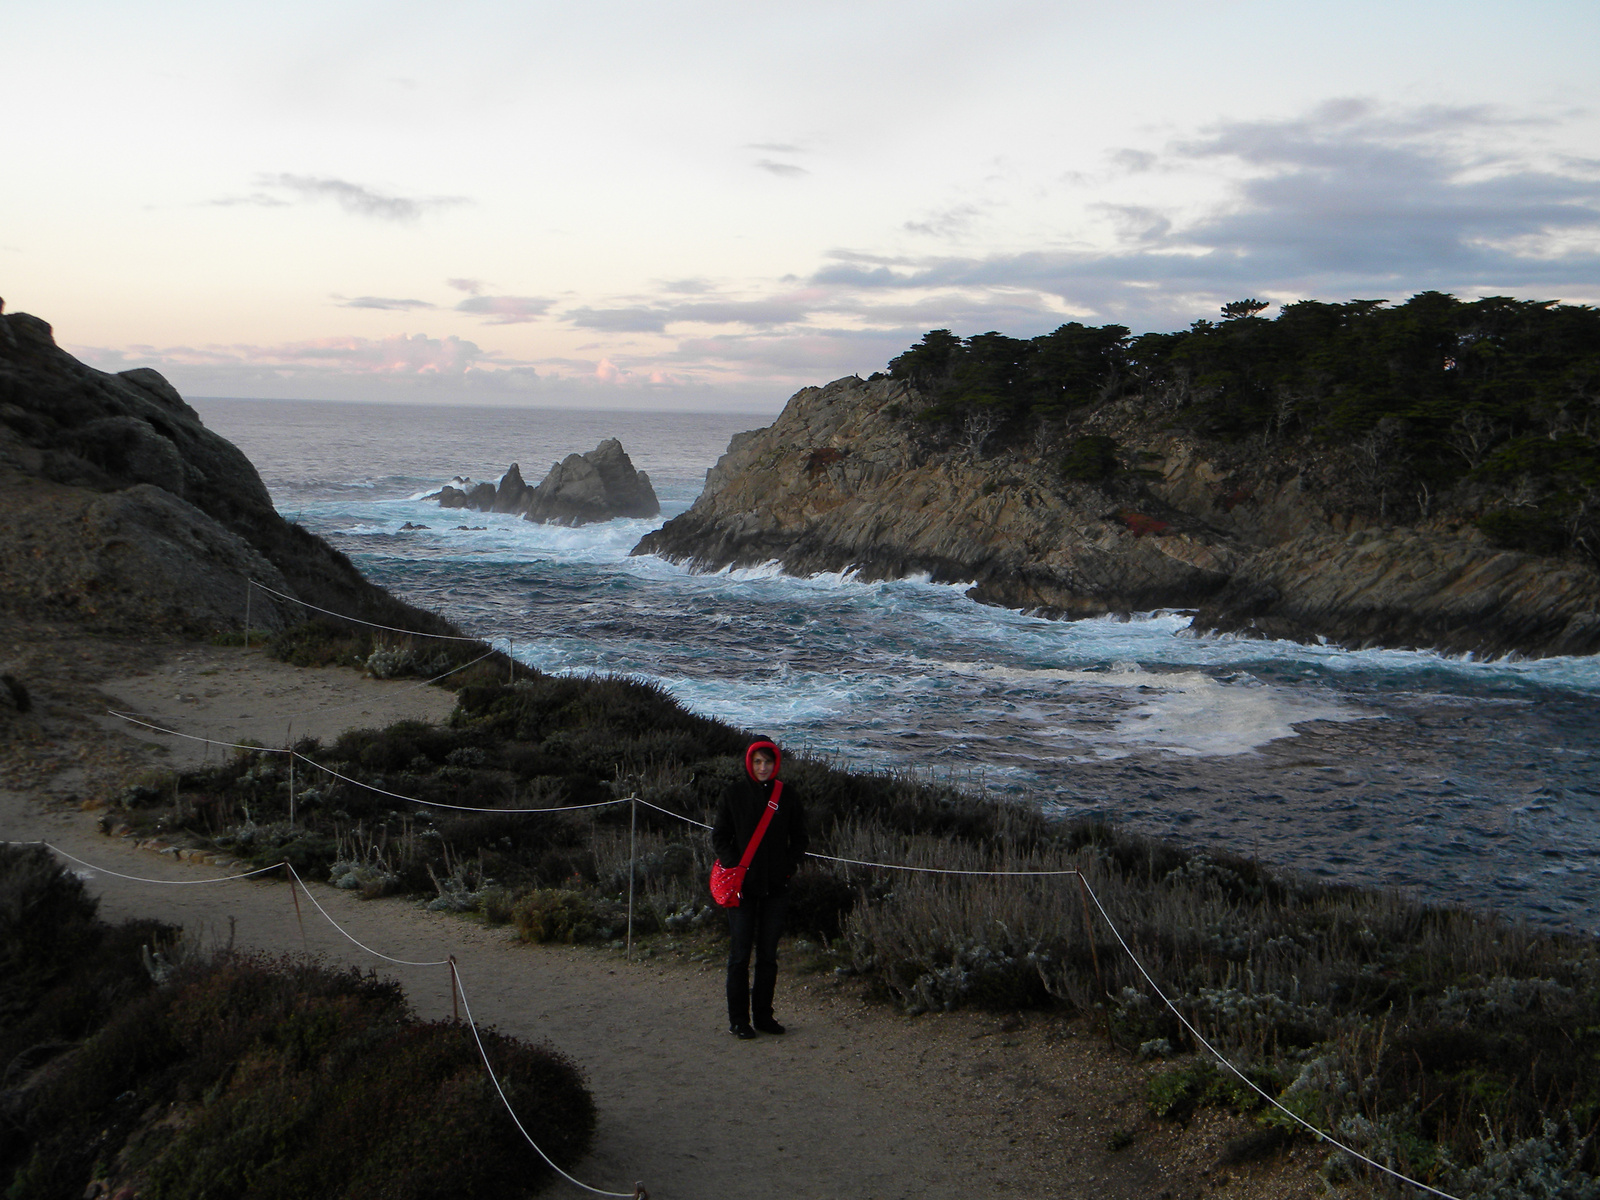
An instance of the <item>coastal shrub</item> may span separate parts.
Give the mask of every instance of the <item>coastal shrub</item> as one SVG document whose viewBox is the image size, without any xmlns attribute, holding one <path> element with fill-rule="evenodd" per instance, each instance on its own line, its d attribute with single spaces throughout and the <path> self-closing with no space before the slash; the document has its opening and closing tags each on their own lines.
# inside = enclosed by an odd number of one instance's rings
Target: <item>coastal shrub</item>
<svg viewBox="0 0 1600 1200">
<path fill-rule="evenodd" d="M 798 872 L 790 881 L 789 890 L 788 925 L 791 931 L 831 940 L 842 934 L 844 920 L 856 905 L 858 892 L 847 879 L 831 872 L 807 867 Z"/>
<path fill-rule="evenodd" d="M 1117 443 L 1115 438 L 1104 435 L 1087 435 L 1074 440 L 1061 460 L 1059 470 L 1064 479 L 1074 482 L 1103 483 L 1115 476 L 1121 468 L 1117 456 Z"/>
<path fill-rule="evenodd" d="M 138 1194 L 184 1199 L 229 1194 L 329 1197 L 367 1194 L 420 1199 L 445 1194 L 516 1198 L 542 1188 L 554 1175 L 520 1135 L 486 1074 L 470 1032 L 455 1024 L 415 1022 L 396 984 L 354 971 L 337 971 L 312 960 L 226 955 L 188 968 L 120 1009 L 84 1042 L 25 1078 L 10 1137 L 0 1142 L 0 1181 L 14 1200 L 81 1194 L 91 1178 Z M 556 1162 L 571 1165 L 585 1152 L 594 1127 L 594 1107 L 575 1066 L 555 1052 L 482 1030 L 486 1050 L 519 1118 Z"/>
<path fill-rule="evenodd" d="M 1146 1086 L 1146 1099 L 1151 1115 L 1187 1123 L 1200 1107 L 1209 1105 L 1248 1110 L 1258 1107 L 1261 1102 L 1257 1094 L 1246 1084 L 1208 1059 L 1202 1059 L 1185 1066 L 1176 1067 L 1152 1076 Z"/>
<path fill-rule="evenodd" d="M 1563 514 L 1540 507 L 1536 508 L 1506 508 L 1494 510 L 1477 518 L 1475 525 L 1498 547 L 1539 554 L 1559 553 L 1566 545 L 1569 537 Z"/>
<path fill-rule="evenodd" d="M 625 934 L 627 921 L 626 906 L 619 901 L 567 889 L 537 889 L 520 898 L 512 907 L 512 919 L 522 940 L 536 943 L 557 942 L 572 944 L 597 941 L 610 941 Z M 655 932 L 661 926 L 650 906 L 635 904 L 634 927 L 636 934 Z"/>
<path fill-rule="evenodd" d="M 157 921 L 143 920 L 109 926 L 97 920 L 97 902 L 87 894 L 84 884 L 43 847 L 0 846 L 0 1070 L 11 1072 L 2 1086 L 14 1086 L 20 1074 L 40 1067 L 105 1022 L 114 1011 L 149 990 L 152 982 L 142 963 L 142 950 L 171 943 L 177 931 Z"/>
<path fill-rule="evenodd" d="M 302 667 L 312 667 L 364 665 L 373 650 L 372 634 L 364 628 L 319 617 L 275 632 L 267 644 L 268 651 L 274 658 Z"/>
</svg>

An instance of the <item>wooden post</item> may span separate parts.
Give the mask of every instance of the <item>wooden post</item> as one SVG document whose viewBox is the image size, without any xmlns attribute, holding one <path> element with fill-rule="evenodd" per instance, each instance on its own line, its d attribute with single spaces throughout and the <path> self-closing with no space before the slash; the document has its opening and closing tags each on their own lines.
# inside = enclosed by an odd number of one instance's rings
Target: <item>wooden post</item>
<svg viewBox="0 0 1600 1200">
<path fill-rule="evenodd" d="M 295 827 L 296 816 L 295 771 L 295 760 L 297 756 L 291 746 L 289 754 L 289 823 L 291 830 Z"/>
<path fill-rule="evenodd" d="M 633 937 L 634 903 L 636 864 L 636 828 L 637 796 L 630 796 L 630 844 L 626 955 L 631 960 Z"/>
<path fill-rule="evenodd" d="M 253 595 L 253 582 L 247 578 L 246 590 L 247 594 L 246 614 L 244 634 L 244 647 L 248 652 L 251 620 L 251 603 Z"/>
<path fill-rule="evenodd" d="M 452 1000 L 455 1024 L 460 1024 L 459 997 L 459 981 L 455 956 L 451 954 L 448 959 L 452 980 Z"/>
</svg>

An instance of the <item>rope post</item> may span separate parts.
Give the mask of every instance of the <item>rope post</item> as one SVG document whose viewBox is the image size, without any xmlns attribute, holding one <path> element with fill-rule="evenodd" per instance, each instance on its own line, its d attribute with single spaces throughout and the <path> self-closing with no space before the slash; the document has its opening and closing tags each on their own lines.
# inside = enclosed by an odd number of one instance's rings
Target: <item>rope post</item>
<svg viewBox="0 0 1600 1200">
<path fill-rule="evenodd" d="M 281 865 L 285 871 L 285 875 L 290 887 L 296 915 L 297 922 L 302 938 L 303 945 L 309 946 L 298 899 L 298 878 L 289 862 L 285 860 Z"/>
<path fill-rule="evenodd" d="M 508 662 L 508 685 L 513 684 L 515 680 L 514 640 L 508 639 L 508 648 L 507 652 Z"/>
<path fill-rule="evenodd" d="M 244 634 L 244 650 L 249 651 L 249 642 L 251 618 L 251 603 L 253 595 L 253 581 L 247 578 L 246 595 L 246 614 Z"/>
<path fill-rule="evenodd" d="M 298 756 L 291 748 L 289 756 L 289 825 L 292 830 L 295 826 L 296 814 L 295 769 L 295 761 Z"/>
<path fill-rule="evenodd" d="M 626 957 L 631 961 L 633 938 L 635 880 L 636 870 L 636 832 L 637 796 L 630 796 L 630 832 L 629 879 L 627 917 L 627 926 Z"/>
<path fill-rule="evenodd" d="M 460 993 L 460 988 L 455 955 L 448 956 L 448 961 L 452 982 L 452 1001 L 455 1024 L 459 1025 L 460 1021 L 459 999 Z"/>
</svg>

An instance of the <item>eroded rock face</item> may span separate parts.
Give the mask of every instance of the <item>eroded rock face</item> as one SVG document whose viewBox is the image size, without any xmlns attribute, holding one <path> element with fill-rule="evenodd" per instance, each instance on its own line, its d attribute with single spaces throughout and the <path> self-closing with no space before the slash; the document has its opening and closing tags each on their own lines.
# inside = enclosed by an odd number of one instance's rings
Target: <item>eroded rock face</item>
<svg viewBox="0 0 1600 1200">
<path fill-rule="evenodd" d="M 903 385 L 885 380 L 868 384 L 853 377 L 797 393 L 771 428 L 737 435 L 707 478 L 705 490 L 691 509 L 641 541 L 634 553 L 655 553 L 705 571 L 775 560 L 793 574 L 854 568 L 869 580 L 925 573 L 940 582 L 971 582 L 976 599 L 1072 617 L 1196 605 L 1223 586 L 1242 552 L 1235 539 L 1198 521 L 1169 513 L 1161 537 L 1137 533 L 1110 515 L 1118 506 L 1093 485 L 1063 484 L 1050 465 L 1007 458 L 1004 462 L 931 451 L 912 438 L 910 423 L 889 413 L 910 401 Z"/>
<path fill-rule="evenodd" d="M 977 600 L 1071 617 L 1166 608 L 1198 610 L 1195 628 L 1361 645 L 1436 647 L 1454 652 L 1550 654 L 1600 652 L 1600 575 L 1584 564 L 1495 550 L 1472 527 L 1381 528 L 1329 506 L 1335 465 L 1270 458 L 1157 427 L 1132 403 L 1097 414 L 1101 431 L 1114 432 L 1140 466 L 1099 485 L 1063 479 L 1059 449 L 1013 444 L 979 455 L 970 446 L 938 445 L 911 418 L 922 402 L 900 382 L 849 378 L 795 394 L 773 426 L 734 436 L 692 509 L 643 539 L 633 553 L 653 553 L 704 570 L 774 561 L 793 574 L 854 568 L 868 579 L 926 573 L 939 582 L 970 582 Z"/>
<path fill-rule="evenodd" d="M 449 633 L 448 622 L 401 603 L 364 579 L 341 553 L 278 515 L 256 470 L 240 450 L 204 426 L 197 414 L 157 372 L 143 368 L 111 375 L 88 367 L 55 345 L 49 324 L 27 314 L 0 314 L 0 503 L 8 518 L 0 524 L 0 607 L 31 616 L 77 620 L 104 630 L 198 632 L 240 627 L 245 617 L 248 578 L 327 609 L 411 629 Z M 256 591 L 249 605 L 253 625 L 271 628 L 305 619 L 302 606 Z"/>
</svg>

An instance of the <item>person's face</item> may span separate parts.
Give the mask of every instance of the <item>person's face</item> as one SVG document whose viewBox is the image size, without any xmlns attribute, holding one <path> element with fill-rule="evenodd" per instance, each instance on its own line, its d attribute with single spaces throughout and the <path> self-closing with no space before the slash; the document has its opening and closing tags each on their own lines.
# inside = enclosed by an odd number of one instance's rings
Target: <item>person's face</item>
<svg viewBox="0 0 1600 1200">
<path fill-rule="evenodd" d="M 758 752 L 752 756 L 751 765 L 753 774 L 758 781 L 765 782 L 771 779 L 776 769 L 775 759 L 768 753 Z"/>
</svg>

